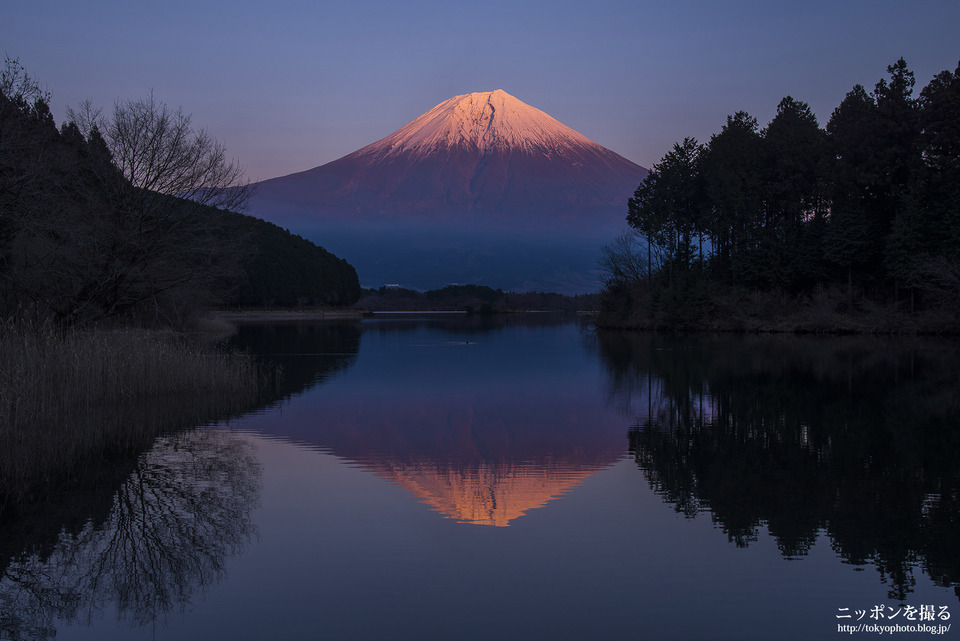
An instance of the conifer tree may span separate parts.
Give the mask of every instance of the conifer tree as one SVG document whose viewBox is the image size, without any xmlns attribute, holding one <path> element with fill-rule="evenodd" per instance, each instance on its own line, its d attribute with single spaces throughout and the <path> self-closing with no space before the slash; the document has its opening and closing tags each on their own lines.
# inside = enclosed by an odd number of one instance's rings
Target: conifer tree
<svg viewBox="0 0 960 641">
<path fill-rule="evenodd" d="M 937 252 L 960 261 L 960 223 L 960 63 L 954 72 L 944 71 L 936 75 L 920 93 L 923 159 L 924 166 L 922 171 L 925 203 L 929 210 L 929 218 Z"/>
<path fill-rule="evenodd" d="M 844 281 L 851 296 L 854 277 L 859 281 L 872 276 L 875 266 L 881 263 L 883 244 L 883 230 L 878 220 L 870 214 L 877 205 L 877 185 L 881 171 L 877 149 L 877 122 L 876 103 L 861 85 L 856 85 L 833 112 L 826 129 L 828 155 L 827 168 L 828 191 L 831 204 L 829 222 L 824 238 L 823 253 L 826 261 L 836 269 L 835 278 Z"/>
<path fill-rule="evenodd" d="M 703 148 L 694 138 L 687 138 L 681 143 L 677 143 L 654 168 L 629 203 L 628 223 L 640 232 L 644 237 L 662 250 L 671 281 L 675 270 L 686 272 L 692 266 L 695 257 L 702 259 L 702 235 L 707 232 L 707 220 L 704 214 L 704 195 L 700 164 Z"/>
<path fill-rule="evenodd" d="M 763 149 L 757 119 L 741 111 L 729 117 L 719 133 L 712 136 L 705 151 L 702 168 L 708 208 L 710 236 L 713 244 L 715 273 L 728 280 L 744 278 L 743 258 L 749 247 L 749 239 L 754 237 L 762 220 L 762 185 Z"/>
<path fill-rule="evenodd" d="M 770 284 L 782 287 L 795 287 L 818 272 L 816 253 L 811 254 L 812 244 L 808 238 L 814 221 L 823 216 L 822 164 L 825 158 L 824 132 L 820 129 L 815 116 L 807 104 L 787 96 L 779 103 L 776 115 L 764 131 L 765 169 L 765 227 L 762 242 L 771 245 L 766 254 L 772 262 L 767 268 L 771 276 Z"/>
</svg>

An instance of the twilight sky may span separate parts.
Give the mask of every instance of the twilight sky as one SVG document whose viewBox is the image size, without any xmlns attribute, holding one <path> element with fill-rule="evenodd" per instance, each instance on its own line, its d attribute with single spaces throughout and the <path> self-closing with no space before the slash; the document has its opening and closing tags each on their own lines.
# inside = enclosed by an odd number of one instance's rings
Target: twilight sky
<svg viewBox="0 0 960 641">
<path fill-rule="evenodd" d="M 60 123 L 67 108 L 87 98 L 109 109 L 117 98 L 137 98 L 153 90 L 156 98 L 193 114 L 194 123 L 218 137 L 254 181 L 300 171 L 326 163 L 381 138 L 453 95 L 500 88 L 626 157 L 648 168 L 685 135 L 707 141 L 734 111 L 747 110 L 765 126 L 785 94 L 807 102 L 824 125 L 847 91 L 859 82 L 870 90 L 897 58 L 904 57 L 917 77 L 917 91 L 938 71 L 956 69 L 960 56 L 960 3 L 955 0 L 811 0 L 806 2 L 681 0 L 488 1 L 430 0 L 249 1 L 170 0 L 165 2 L 32 0 L 8 4 L 0 12 L 0 52 L 17 59 L 51 92 L 54 115 Z"/>
</svg>

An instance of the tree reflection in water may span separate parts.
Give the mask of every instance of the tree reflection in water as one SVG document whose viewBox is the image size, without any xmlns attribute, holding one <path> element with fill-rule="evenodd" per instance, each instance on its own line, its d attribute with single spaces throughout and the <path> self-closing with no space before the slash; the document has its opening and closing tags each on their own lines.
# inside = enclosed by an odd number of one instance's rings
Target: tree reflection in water
<svg viewBox="0 0 960 641">
<path fill-rule="evenodd" d="M 62 531 L 53 547 L 40 551 L 30 550 L 11 558 L 0 581 L 0 637 L 14 639 L 48 638 L 56 634 L 55 621 L 84 623 L 108 608 L 115 608 L 118 617 L 138 626 L 161 620 L 166 613 L 187 606 L 198 591 L 223 579 L 225 558 L 236 552 L 256 534 L 249 516 L 260 495 L 261 470 L 251 446 L 236 435 L 226 431 L 202 428 L 159 437 L 152 449 L 139 457 L 136 467 L 114 495 L 109 513 L 101 522 L 90 521 L 73 533 Z"/>
<path fill-rule="evenodd" d="M 750 337 L 670 337 L 600 333 L 596 339 L 608 369 L 610 399 L 634 417 L 629 436 L 631 452 L 653 489 L 667 502 L 691 518 L 706 511 L 737 546 L 748 546 L 765 526 L 785 558 L 803 557 L 823 532 L 844 562 L 859 565 L 872 564 L 889 587 L 890 597 L 903 602 L 915 584 L 914 567 L 920 567 L 936 584 L 960 591 L 960 447 L 960 345 L 954 342 L 850 338 Z"/>
</svg>

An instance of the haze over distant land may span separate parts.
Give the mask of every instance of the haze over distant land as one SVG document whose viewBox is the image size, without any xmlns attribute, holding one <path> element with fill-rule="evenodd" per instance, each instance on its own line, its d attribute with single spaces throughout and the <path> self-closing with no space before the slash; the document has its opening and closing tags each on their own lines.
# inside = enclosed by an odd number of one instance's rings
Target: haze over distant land
<svg viewBox="0 0 960 641">
<path fill-rule="evenodd" d="M 596 265 L 599 247 L 625 228 L 626 201 L 647 174 L 646 169 L 601 146 L 544 113 L 501 90 L 456 96 L 443 102 L 385 138 L 320 167 L 258 183 L 250 212 L 311 238 L 356 265 L 362 283 L 372 287 L 390 281 L 421 290 L 453 283 L 475 283 L 516 290 L 533 289 L 580 293 L 599 289 Z"/>
</svg>

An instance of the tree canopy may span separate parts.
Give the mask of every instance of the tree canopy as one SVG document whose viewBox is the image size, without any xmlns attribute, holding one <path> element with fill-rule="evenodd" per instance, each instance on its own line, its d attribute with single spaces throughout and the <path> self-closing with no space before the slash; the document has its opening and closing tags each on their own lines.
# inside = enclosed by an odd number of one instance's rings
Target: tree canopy
<svg viewBox="0 0 960 641">
<path fill-rule="evenodd" d="M 830 285 L 845 288 L 850 295 L 876 300 L 960 311 L 960 290 L 948 286 L 960 273 L 960 71 L 938 73 L 916 97 L 914 75 L 902 58 L 887 68 L 887 77 L 878 81 L 871 93 L 858 84 L 849 92 L 822 128 L 808 105 L 788 95 L 779 103 L 775 117 L 761 130 L 756 119 L 742 111 L 728 117 L 725 126 L 703 146 L 688 137 L 665 154 L 628 202 L 627 222 L 646 247 L 648 284 L 679 297 L 697 281 L 799 296 Z M 603 260 L 616 253 L 612 245 Z"/>
</svg>

